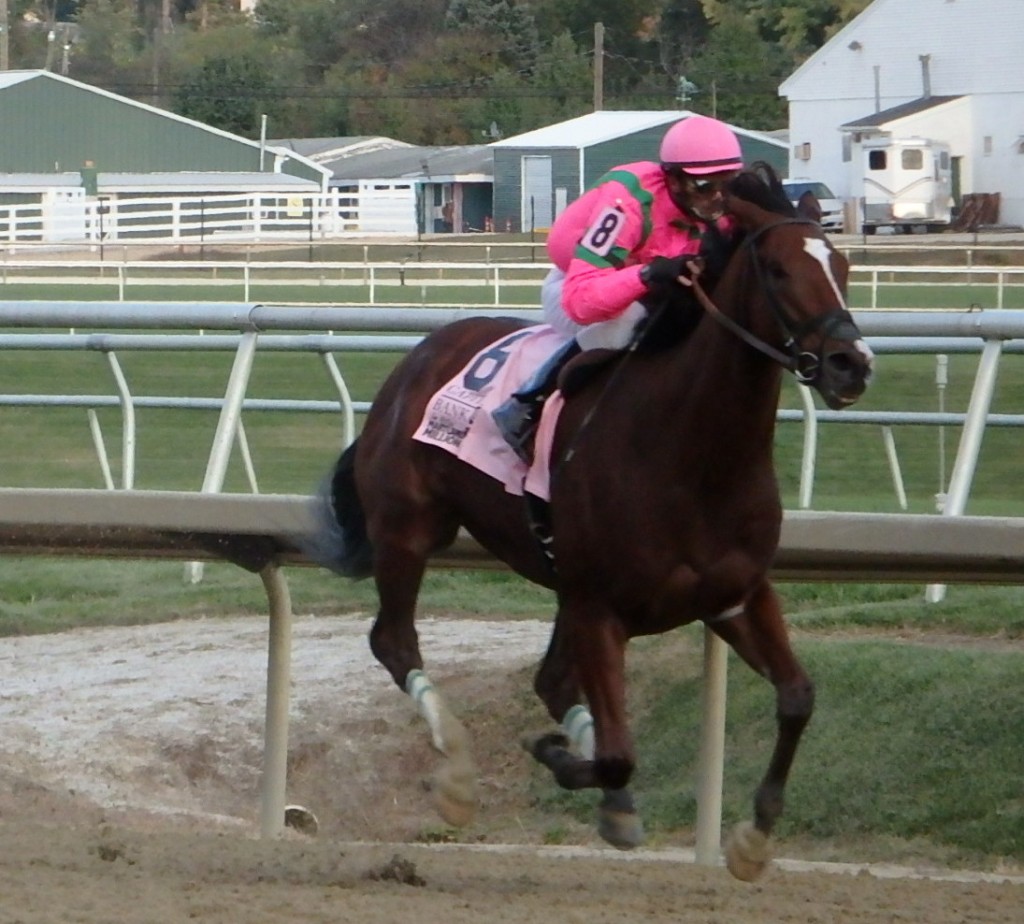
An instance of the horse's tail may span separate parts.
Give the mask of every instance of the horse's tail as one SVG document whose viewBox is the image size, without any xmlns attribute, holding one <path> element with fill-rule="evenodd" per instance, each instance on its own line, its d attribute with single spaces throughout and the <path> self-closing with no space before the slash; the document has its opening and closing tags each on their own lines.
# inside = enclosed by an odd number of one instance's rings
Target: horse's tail
<svg viewBox="0 0 1024 924">
<path fill-rule="evenodd" d="M 315 497 L 314 510 L 315 532 L 303 542 L 303 550 L 307 556 L 322 566 L 344 576 L 356 579 L 364 578 L 372 574 L 373 550 L 367 533 L 365 513 L 356 489 L 354 467 L 356 443 L 354 441 L 342 454 Z"/>
</svg>

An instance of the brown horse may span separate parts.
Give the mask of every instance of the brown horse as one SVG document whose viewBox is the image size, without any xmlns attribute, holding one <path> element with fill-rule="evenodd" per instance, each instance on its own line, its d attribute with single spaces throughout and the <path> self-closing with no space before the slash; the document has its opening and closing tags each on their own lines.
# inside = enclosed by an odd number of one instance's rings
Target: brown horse
<svg viewBox="0 0 1024 924">
<path fill-rule="evenodd" d="M 318 537 L 320 560 L 349 577 L 375 576 L 380 608 L 370 634 L 372 653 L 418 705 L 445 760 L 437 777 L 436 797 L 445 820 L 466 824 L 475 810 L 475 776 L 466 733 L 426 677 L 414 623 L 417 594 L 429 558 L 452 543 L 461 527 L 522 576 L 557 591 L 557 612 L 550 644 L 536 674 L 534 689 L 561 730 L 532 739 L 527 747 L 564 788 L 600 788 L 599 830 L 614 845 L 629 848 L 642 840 L 642 828 L 627 788 L 636 760 L 626 713 L 624 664 L 627 641 L 701 620 L 777 690 L 776 746 L 754 800 L 754 820 L 726 853 L 733 874 L 752 879 L 764 868 L 766 839 L 782 811 L 784 785 L 813 704 L 813 685 L 791 650 L 778 599 L 767 577 L 780 535 L 781 505 L 773 463 L 773 437 L 782 372 L 788 368 L 836 409 L 854 403 L 870 379 L 872 358 L 843 302 L 848 267 L 817 225 L 797 215 L 773 174 L 763 168 L 739 175 L 726 200 L 743 240 L 728 256 L 703 315 L 683 289 L 669 297 L 637 349 L 598 369 L 566 403 L 554 439 L 550 507 L 553 569 L 529 527 L 523 499 L 444 451 L 411 440 L 430 397 L 480 350 L 521 326 L 514 320 L 472 317 L 434 332 L 401 361 L 377 395 L 358 441 L 345 451 L 332 474 L 326 535 Z"/>
</svg>

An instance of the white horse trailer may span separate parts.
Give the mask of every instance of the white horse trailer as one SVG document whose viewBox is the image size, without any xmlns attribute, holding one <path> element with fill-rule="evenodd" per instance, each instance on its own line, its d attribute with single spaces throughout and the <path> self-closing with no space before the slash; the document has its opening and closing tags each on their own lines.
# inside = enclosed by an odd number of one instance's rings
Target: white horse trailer
<svg viewBox="0 0 1024 924">
<path fill-rule="evenodd" d="M 862 146 L 863 164 L 863 233 L 872 235 L 877 228 L 888 226 L 898 228 L 908 233 L 921 226 L 930 231 L 948 227 L 952 219 L 952 165 L 949 145 L 940 142 L 917 137 L 901 139 L 885 138 L 865 140 Z"/>
</svg>

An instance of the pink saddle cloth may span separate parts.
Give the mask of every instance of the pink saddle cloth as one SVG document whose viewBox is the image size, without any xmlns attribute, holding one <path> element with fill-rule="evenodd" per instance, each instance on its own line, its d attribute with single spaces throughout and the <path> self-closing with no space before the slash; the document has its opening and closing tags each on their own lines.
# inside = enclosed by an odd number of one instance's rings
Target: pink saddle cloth
<svg viewBox="0 0 1024 924">
<path fill-rule="evenodd" d="M 509 493 L 521 495 L 526 491 L 545 500 L 549 499 L 549 470 L 550 450 L 558 415 L 564 401 L 557 391 L 545 404 L 536 439 L 533 463 L 529 466 L 518 457 L 502 436 L 490 414 L 527 381 L 534 371 L 557 349 L 565 344 L 565 337 L 547 325 L 536 325 L 507 335 L 481 351 L 452 379 L 434 394 L 428 403 L 421 423 L 413 436 L 415 440 L 444 449 L 468 464 L 501 482 Z"/>
</svg>

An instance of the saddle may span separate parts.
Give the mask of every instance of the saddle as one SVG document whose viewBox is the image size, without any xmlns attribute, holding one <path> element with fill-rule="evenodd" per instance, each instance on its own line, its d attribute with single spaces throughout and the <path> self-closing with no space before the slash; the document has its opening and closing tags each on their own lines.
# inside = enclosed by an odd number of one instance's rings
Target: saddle
<svg viewBox="0 0 1024 924">
<path fill-rule="evenodd" d="M 593 379 L 617 360 L 623 357 L 625 350 L 598 348 L 583 352 L 569 361 L 558 377 L 558 389 L 567 400 L 582 391 Z"/>
</svg>

